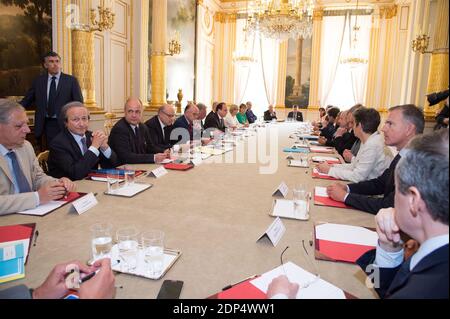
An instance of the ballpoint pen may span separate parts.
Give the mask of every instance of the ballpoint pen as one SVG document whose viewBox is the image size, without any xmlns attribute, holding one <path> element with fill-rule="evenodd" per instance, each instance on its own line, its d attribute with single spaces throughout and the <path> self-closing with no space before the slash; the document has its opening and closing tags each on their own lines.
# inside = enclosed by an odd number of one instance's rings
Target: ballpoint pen
<svg viewBox="0 0 450 319">
<path fill-rule="evenodd" d="M 246 278 L 242 280 L 226 286 L 227 287 L 222 288 L 222 292 L 223 291 L 227 290 L 239 284 L 244 282 L 255 278 L 259 276 L 257 275 L 253 275 L 251 276 Z"/>
<path fill-rule="evenodd" d="M 84 277 L 79 279 L 79 283 L 81 284 L 95 276 L 99 271 L 101 269 L 99 269 L 95 271 L 90 273 Z M 120 260 L 118 259 L 115 264 L 111 265 L 111 268 L 119 264 L 120 262 Z"/>
</svg>

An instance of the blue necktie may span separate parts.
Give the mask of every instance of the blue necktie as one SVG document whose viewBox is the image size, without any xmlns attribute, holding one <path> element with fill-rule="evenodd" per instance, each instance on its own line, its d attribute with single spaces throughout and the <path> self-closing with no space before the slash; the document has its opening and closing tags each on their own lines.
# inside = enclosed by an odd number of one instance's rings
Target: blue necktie
<svg viewBox="0 0 450 319">
<path fill-rule="evenodd" d="M 52 80 L 50 85 L 49 96 L 48 96 L 47 113 L 48 117 L 52 117 L 55 115 L 56 109 L 56 76 L 52 76 Z"/>
<path fill-rule="evenodd" d="M 11 159 L 13 168 L 13 172 L 11 172 L 15 175 L 16 179 L 16 182 L 19 189 L 19 193 L 24 193 L 31 192 L 31 188 L 19 164 L 15 153 L 11 151 L 11 152 L 7 153 L 7 156 Z"/>
<path fill-rule="evenodd" d="M 82 149 L 83 155 L 87 152 L 88 148 L 87 149 L 86 139 L 84 136 L 81 140 L 82 145 Z"/>
</svg>

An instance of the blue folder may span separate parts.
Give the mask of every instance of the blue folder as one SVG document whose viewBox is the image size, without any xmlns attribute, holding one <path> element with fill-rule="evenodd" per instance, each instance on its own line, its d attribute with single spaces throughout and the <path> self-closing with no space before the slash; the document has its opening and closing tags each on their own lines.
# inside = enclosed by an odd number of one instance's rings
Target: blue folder
<svg viewBox="0 0 450 319">
<path fill-rule="evenodd" d="M 304 148 L 298 147 L 300 148 L 285 148 L 284 147 L 283 152 L 290 153 L 310 153 L 309 149 L 308 148 Z"/>
<path fill-rule="evenodd" d="M 25 259 L 24 261 L 25 253 L 24 248 L 24 244 L 21 242 L 10 245 L 1 247 L 0 248 L 0 283 L 25 277 L 24 267 Z M 7 255 L 5 260 L 5 251 L 8 251 L 6 255 Z M 11 253 L 11 248 L 15 249 Z M 8 257 L 9 254 L 12 257 Z"/>
</svg>

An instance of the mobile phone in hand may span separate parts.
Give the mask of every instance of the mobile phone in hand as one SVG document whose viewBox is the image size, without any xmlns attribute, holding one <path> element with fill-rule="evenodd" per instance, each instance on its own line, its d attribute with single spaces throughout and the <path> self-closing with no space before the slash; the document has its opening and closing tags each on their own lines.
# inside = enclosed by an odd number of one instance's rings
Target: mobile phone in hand
<svg viewBox="0 0 450 319">
<path fill-rule="evenodd" d="M 157 297 L 157 299 L 179 299 L 183 285 L 183 281 L 171 280 L 165 280 L 162 285 Z"/>
</svg>

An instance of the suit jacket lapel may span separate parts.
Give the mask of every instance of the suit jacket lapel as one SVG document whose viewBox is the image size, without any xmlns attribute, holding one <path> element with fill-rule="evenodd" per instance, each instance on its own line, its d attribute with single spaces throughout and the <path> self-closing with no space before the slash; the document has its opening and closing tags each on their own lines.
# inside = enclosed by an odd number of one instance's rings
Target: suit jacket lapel
<svg viewBox="0 0 450 319">
<path fill-rule="evenodd" d="M 60 77 L 58 83 L 55 99 L 57 99 L 61 90 L 61 89 L 65 82 L 65 77 L 63 73 L 61 71 Z"/>
<path fill-rule="evenodd" d="M 6 159 L 2 156 L 1 158 L 0 156 L 0 169 L 2 169 L 7 177 L 8 177 L 11 183 L 13 183 L 13 178 L 10 171 L 8 164 Z"/>
</svg>

